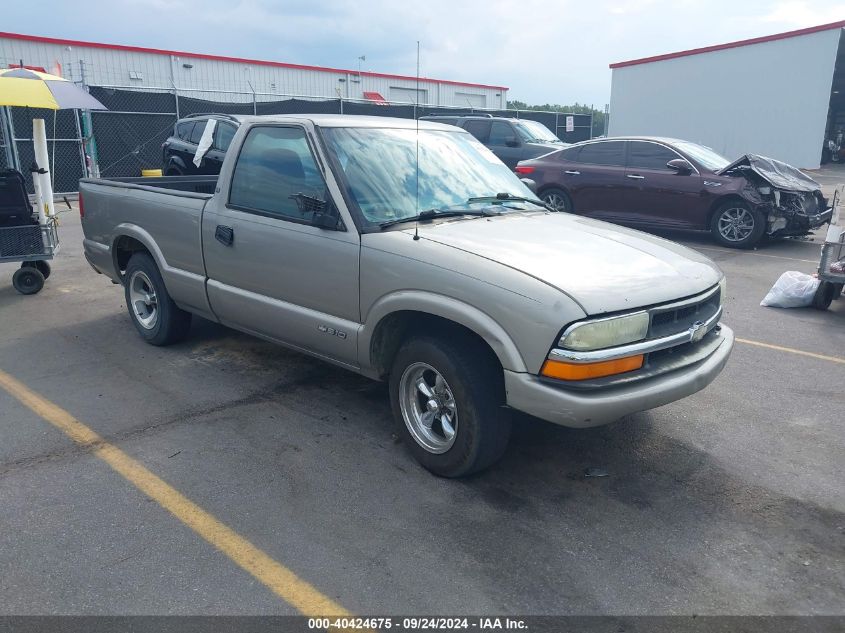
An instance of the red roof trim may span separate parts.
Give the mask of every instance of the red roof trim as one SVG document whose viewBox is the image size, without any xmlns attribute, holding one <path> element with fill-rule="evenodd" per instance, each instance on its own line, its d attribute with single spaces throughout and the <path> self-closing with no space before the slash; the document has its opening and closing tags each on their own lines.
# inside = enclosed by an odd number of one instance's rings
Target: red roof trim
<svg viewBox="0 0 845 633">
<path fill-rule="evenodd" d="M 358 75 L 358 70 L 352 70 L 324 67 L 224 56 L 131 46 L 81 41 L 13 33 L 0 32 L 0 38 L 5 38 L 70 46 L 75 46 L 166 55 L 227 62 L 244 63 L 294 69 Z M 420 77 L 419 80 L 441 84 L 474 87 L 507 91 L 508 87 Z M 365 71 L 361 71 L 361 75 L 365 76 L 416 81 L 417 77 Z"/>
<path fill-rule="evenodd" d="M 689 50 L 610 64 L 611 69 L 660 61 L 739 47 L 779 40 L 840 28 L 845 28 L 845 20 L 827 24 L 771 35 Z"/>
</svg>

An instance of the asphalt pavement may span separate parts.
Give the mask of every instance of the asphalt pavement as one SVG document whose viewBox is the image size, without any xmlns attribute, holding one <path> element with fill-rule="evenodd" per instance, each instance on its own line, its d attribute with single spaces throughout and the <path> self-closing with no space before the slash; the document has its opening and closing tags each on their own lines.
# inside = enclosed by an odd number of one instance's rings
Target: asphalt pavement
<svg viewBox="0 0 845 633">
<path fill-rule="evenodd" d="M 0 369 L 33 393 L 25 406 L 19 387 L 0 390 L 0 614 L 290 614 L 307 611 L 318 597 L 358 614 L 844 614 L 845 598 L 845 298 L 827 310 L 762 308 L 758 304 L 782 271 L 815 271 L 820 241 L 776 241 L 753 251 L 732 251 L 696 234 L 665 234 L 713 258 L 729 276 L 725 320 L 740 339 L 725 372 L 705 390 L 684 400 L 597 429 L 570 430 L 518 415 L 511 444 L 502 462 L 481 475 L 460 481 L 435 478 L 415 463 L 394 432 L 384 385 L 196 318 L 188 341 L 165 349 L 148 346 L 135 334 L 120 289 L 90 269 L 81 254 L 81 228 L 75 212 L 62 215 L 62 251 L 41 294 L 23 298 L 10 286 L 14 265 L 0 265 Z M 67 435 L 76 428 L 97 433 L 97 440 L 76 443 Z M 586 477 L 590 467 L 608 476 Z"/>
</svg>

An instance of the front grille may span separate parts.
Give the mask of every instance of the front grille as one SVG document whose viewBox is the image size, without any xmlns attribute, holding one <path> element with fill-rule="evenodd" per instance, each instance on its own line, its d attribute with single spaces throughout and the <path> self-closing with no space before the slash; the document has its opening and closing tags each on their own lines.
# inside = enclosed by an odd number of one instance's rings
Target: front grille
<svg viewBox="0 0 845 633">
<path fill-rule="evenodd" d="M 686 299 L 644 309 L 650 316 L 647 338 L 637 343 L 680 335 L 677 343 L 670 347 L 646 353 L 642 368 L 616 375 L 580 381 L 574 381 L 567 385 L 568 388 L 589 390 L 606 388 L 651 378 L 680 369 L 709 357 L 722 343 L 719 326 L 716 322 L 721 312 L 721 287 L 717 285 L 705 292 Z M 691 341 L 694 330 L 702 336 L 699 340 Z M 707 322 L 711 322 L 706 333 L 701 330 Z"/>
<path fill-rule="evenodd" d="M 650 322 L 647 339 L 661 338 L 689 330 L 697 322 L 705 322 L 718 312 L 721 299 L 719 286 L 703 297 L 692 298 L 688 301 L 678 302 L 664 306 L 659 306 L 649 309 Z"/>
</svg>

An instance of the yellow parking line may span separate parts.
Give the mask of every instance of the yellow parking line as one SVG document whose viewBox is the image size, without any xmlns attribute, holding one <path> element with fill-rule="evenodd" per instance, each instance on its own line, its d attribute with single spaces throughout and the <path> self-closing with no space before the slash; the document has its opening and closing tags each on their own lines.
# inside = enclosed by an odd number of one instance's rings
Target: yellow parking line
<svg viewBox="0 0 845 633">
<path fill-rule="evenodd" d="M 80 446 L 92 448 L 93 453 L 134 486 L 227 556 L 235 563 L 304 615 L 315 616 L 333 615 L 348 616 L 349 612 L 284 566 L 193 502 L 120 449 L 104 440 L 94 431 L 61 408 L 37 394 L 15 378 L 0 370 L 0 386 L 29 409 L 64 433 Z"/>
<path fill-rule="evenodd" d="M 737 342 L 774 350 L 786 352 L 832 362 L 837 363 L 845 364 L 845 358 L 825 355 L 809 352 L 792 348 L 775 345 L 746 339 L 740 338 L 735 338 Z"/>
</svg>

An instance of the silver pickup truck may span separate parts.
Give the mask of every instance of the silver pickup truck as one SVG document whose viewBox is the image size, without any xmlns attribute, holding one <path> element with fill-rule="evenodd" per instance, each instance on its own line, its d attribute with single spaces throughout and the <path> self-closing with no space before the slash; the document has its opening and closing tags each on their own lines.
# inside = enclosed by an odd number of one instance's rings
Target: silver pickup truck
<svg viewBox="0 0 845 633">
<path fill-rule="evenodd" d="M 193 314 L 301 351 L 375 379 L 387 380 L 396 423 L 414 456 L 433 473 L 453 478 L 490 466 L 507 447 L 512 408 L 567 427 L 591 427 L 683 398 L 707 386 L 725 365 L 734 342 L 732 331 L 719 323 L 725 291 L 724 275 L 710 260 L 680 245 L 638 232 L 547 209 L 523 183 L 470 134 L 453 126 L 376 117 L 313 115 L 245 118 L 229 149 L 219 177 L 84 180 L 79 184 L 85 255 L 94 269 L 124 286 L 127 307 L 140 336 L 153 345 L 167 345 L 186 337 Z"/>
</svg>

